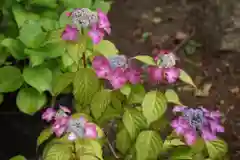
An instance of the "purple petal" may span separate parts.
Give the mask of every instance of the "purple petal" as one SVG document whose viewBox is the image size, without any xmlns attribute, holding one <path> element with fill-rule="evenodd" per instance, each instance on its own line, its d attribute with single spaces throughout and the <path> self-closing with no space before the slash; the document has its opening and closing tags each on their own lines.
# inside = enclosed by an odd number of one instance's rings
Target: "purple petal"
<svg viewBox="0 0 240 160">
<path fill-rule="evenodd" d="M 98 23 L 98 27 L 105 30 L 109 35 L 111 31 L 110 24 L 110 23 L 108 19 L 107 15 L 100 10 L 98 8 L 97 13 L 98 11 L 98 16 L 99 20 Z"/>
<path fill-rule="evenodd" d="M 72 132 L 71 132 L 68 137 L 68 140 L 73 141 L 77 139 L 77 136 Z"/>
<path fill-rule="evenodd" d="M 224 131 L 224 127 L 219 124 L 218 121 L 210 120 L 208 121 L 212 132 L 216 133 L 217 132 L 223 133 Z"/>
<path fill-rule="evenodd" d="M 185 140 L 188 145 L 192 145 L 196 142 L 197 136 L 197 135 L 194 131 L 190 131 L 184 134 L 184 136 Z"/>
<path fill-rule="evenodd" d="M 182 112 L 188 107 L 184 106 L 175 106 L 173 109 L 174 114 L 176 112 Z"/>
<path fill-rule="evenodd" d="M 91 29 L 88 33 L 88 34 L 91 38 L 94 44 L 97 44 L 103 39 L 104 35 L 104 34 L 101 30 L 97 29 Z"/>
<path fill-rule="evenodd" d="M 47 121 L 47 122 L 51 121 L 54 117 L 56 113 L 56 111 L 52 108 L 47 108 L 46 110 L 42 115 L 42 119 Z"/>
<path fill-rule="evenodd" d="M 214 132 L 211 132 L 209 128 L 205 127 L 203 128 L 202 129 L 202 135 L 201 135 L 204 140 L 207 141 L 211 141 L 217 139 L 217 138 Z"/>
</svg>

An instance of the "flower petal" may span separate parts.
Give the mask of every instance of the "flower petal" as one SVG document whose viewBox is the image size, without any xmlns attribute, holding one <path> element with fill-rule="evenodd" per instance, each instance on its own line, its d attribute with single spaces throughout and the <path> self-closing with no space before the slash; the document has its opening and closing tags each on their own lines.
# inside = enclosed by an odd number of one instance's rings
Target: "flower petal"
<svg viewBox="0 0 240 160">
<path fill-rule="evenodd" d="M 66 25 L 65 29 L 62 34 L 62 39 L 68 41 L 77 41 L 78 39 L 78 29 L 73 27 L 69 25 Z"/>
<path fill-rule="evenodd" d="M 193 131 L 188 131 L 190 132 L 186 132 L 184 135 L 185 140 L 188 145 L 192 145 L 196 142 L 197 138 L 197 134 Z"/>
<path fill-rule="evenodd" d="M 96 125 L 91 123 L 87 123 L 85 126 L 85 135 L 83 135 L 87 138 L 95 138 L 93 139 L 97 138 L 97 134 Z"/>
<path fill-rule="evenodd" d="M 122 87 L 126 84 L 127 80 L 127 76 L 126 78 L 124 71 L 120 68 L 116 68 L 109 77 L 109 79 L 108 79 L 110 82 L 114 89 L 118 89 Z"/>
<path fill-rule="evenodd" d="M 162 81 L 163 79 L 163 69 L 158 67 L 153 66 L 149 66 L 147 70 L 148 72 L 149 77 L 152 82 Z"/>
<path fill-rule="evenodd" d="M 188 107 L 184 106 L 175 106 L 173 109 L 174 114 L 176 112 L 182 112 Z"/>
<path fill-rule="evenodd" d="M 169 84 L 170 83 L 171 84 L 176 82 L 180 75 L 180 70 L 177 68 L 166 68 L 165 70 L 164 68 L 164 73 L 165 77 Z"/>
<path fill-rule="evenodd" d="M 110 64 L 109 63 L 107 59 L 108 58 L 106 58 L 103 56 L 95 56 L 93 60 L 92 65 L 96 73 L 99 78 L 106 78 L 104 79 L 108 78 L 108 77 L 111 72 Z"/>
<path fill-rule="evenodd" d="M 54 117 L 56 113 L 56 111 L 52 108 L 47 108 L 43 114 L 42 115 L 42 119 L 47 121 L 47 122 L 51 121 Z"/>
</svg>

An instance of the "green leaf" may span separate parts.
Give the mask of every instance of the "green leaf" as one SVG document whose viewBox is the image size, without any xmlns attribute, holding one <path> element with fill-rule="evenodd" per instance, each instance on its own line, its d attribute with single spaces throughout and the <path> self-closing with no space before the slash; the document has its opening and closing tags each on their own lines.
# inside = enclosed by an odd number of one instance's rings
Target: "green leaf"
<svg viewBox="0 0 240 160">
<path fill-rule="evenodd" d="M 31 12 L 26 11 L 24 8 L 19 5 L 15 4 L 15 6 L 14 4 L 12 8 L 13 14 L 14 16 L 18 26 L 18 28 L 22 27 L 22 26 L 26 21 L 31 20 L 39 20 L 40 18 L 40 16 Z"/>
<path fill-rule="evenodd" d="M 121 89 L 120 87 L 120 92 L 124 95 L 126 95 L 128 97 L 130 95 L 131 91 L 131 86 L 128 84 L 124 85 Z"/>
<path fill-rule="evenodd" d="M 21 112 L 31 115 L 38 111 L 46 104 L 47 100 L 47 99 L 44 93 L 40 93 L 34 89 L 32 88 L 23 88 L 18 92 L 16 101 L 17 105 Z"/>
<path fill-rule="evenodd" d="M 56 2 L 58 1 L 54 0 L 31 0 L 30 2 L 31 6 L 32 4 L 35 5 L 46 7 L 51 8 L 56 8 L 57 7 L 57 3 Z"/>
<path fill-rule="evenodd" d="M 186 83 L 191 85 L 196 88 L 196 86 L 193 81 L 192 79 L 184 70 L 180 69 L 180 75 L 179 79 Z"/>
<path fill-rule="evenodd" d="M 74 61 L 70 56 L 69 54 L 64 54 L 61 56 L 61 60 L 63 68 L 66 68 L 70 66 L 74 63 Z"/>
<path fill-rule="evenodd" d="M 96 10 L 97 9 L 101 9 L 102 12 L 107 13 L 108 13 L 111 7 L 112 2 L 100 1 L 95 1 L 94 6 L 93 4 L 93 8 Z"/>
<path fill-rule="evenodd" d="M 102 115 L 101 118 L 100 118 L 97 120 L 99 125 L 102 126 L 109 122 L 111 120 L 117 118 L 121 118 L 122 112 L 123 111 L 120 111 L 111 107 L 107 107 L 105 111 Z"/>
<path fill-rule="evenodd" d="M 60 0 L 64 5 L 66 8 L 91 8 L 92 4 L 92 0 L 83 0 L 79 1 L 73 0 Z"/>
<path fill-rule="evenodd" d="M 61 36 L 64 29 L 59 29 L 57 30 L 49 31 L 47 32 L 47 36 L 46 40 L 47 39 L 43 45 L 44 46 L 46 46 L 48 44 L 60 44 L 62 45 L 62 50 L 64 48 L 66 48 L 65 45 L 66 44 L 61 44 L 63 43 L 66 43 L 62 40 Z M 64 45 L 64 47 L 63 46 Z"/>
<path fill-rule="evenodd" d="M 147 128 L 147 124 L 146 120 L 142 114 L 141 112 L 136 109 L 126 109 L 123 116 L 122 120 L 124 125 L 130 136 L 132 140 L 136 140 L 135 139 L 140 131 L 142 130 L 140 129 L 144 129 Z"/>
<path fill-rule="evenodd" d="M 75 73 L 69 72 L 67 73 L 61 74 L 56 77 L 53 81 L 53 85 L 52 83 L 53 86 L 52 91 L 55 96 L 59 94 L 65 90 L 63 89 L 65 89 L 73 82 L 75 75 Z"/>
<path fill-rule="evenodd" d="M 137 160 L 142 160 L 157 159 L 158 155 L 159 155 L 162 148 L 162 141 L 158 133 L 154 131 L 142 131 L 138 136 L 136 140 L 135 149 L 136 147 L 136 154 Z"/>
<path fill-rule="evenodd" d="M 3 103 L 4 99 L 4 95 L 2 94 L 0 94 L 0 105 Z"/>
<path fill-rule="evenodd" d="M 102 154 L 103 155 L 102 151 L 102 147 L 101 146 L 97 141 L 89 139 L 83 139 L 81 140 L 76 141 L 76 144 L 77 158 L 83 160 L 81 159 L 85 160 L 89 160 L 87 159 L 87 158 L 91 158 L 89 159 L 90 160 L 96 158 L 102 160 L 103 160 Z"/>
<path fill-rule="evenodd" d="M 177 94 L 174 90 L 170 89 L 167 89 L 165 93 L 165 96 L 168 102 L 180 105 L 184 105 L 180 102 L 180 100 Z"/>
<path fill-rule="evenodd" d="M 80 43 L 76 44 L 72 43 L 68 43 L 67 45 L 67 49 L 69 56 L 73 59 L 71 60 L 75 61 L 77 64 L 78 62 L 81 58 L 84 51 L 85 51 L 85 47 L 84 43 Z"/>
<path fill-rule="evenodd" d="M 23 76 L 25 81 L 26 82 L 34 88 L 38 90 L 40 93 L 46 91 L 51 91 L 52 87 L 52 72 L 48 68 L 44 68 L 39 66 L 39 67 L 28 68 L 24 68 L 23 72 Z"/>
<path fill-rule="evenodd" d="M 68 24 L 72 24 L 72 21 L 70 17 L 68 17 L 66 13 L 69 12 L 73 11 L 72 10 L 71 8 L 71 10 L 67 10 L 63 12 L 60 16 L 59 21 L 59 25 L 62 29 L 63 28 Z"/>
<path fill-rule="evenodd" d="M 161 92 L 155 91 L 149 91 L 145 96 L 143 100 L 142 107 L 143 105 L 143 114 L 146 118 L 148 122 L 148 124 L 150 124 L 158 119 L 165 113 L 167 106 L 167 101 L 165 97 Z"/>
<path fill-rule="evenodd" d="M 111 102 L 111 94 L 110 90 L 102 90 L 98 92 L 93 96 L 93 98 L 91 104 L 91 112 L 93 115 L 95 119 L 99 119 L 106 110 L 110 104 Z"/>
<path fill-rule="evenodd" d="M 155 63 L 153 58 L 149 56 L 145 55 L 138 55 L 140 56 L 135 56 L 134 58 L 146 64 L 151 65 L 156 65 L 156 63 Z"/>
<path fill-rule="evenodd" d="M 18 155 L 13 157 L 9 160 L 27 160 L 24 156 Z"/>
<path fill-rule="evenodd" d="M 21 72 L 18 68 L 10 66 L 6 66 L 1 68 L 0 69 L 0 93 L 3 92 L 13 92 L 20 88 L 22 86 L 23 82 L 23 78 L 21 74 Z"/>
<path fill-rule="evenodd" d="M 206 147 L 208 151 L 209 157 L 213 159 L 215 159 L 219 158 L 224 157 L 227 152 L 227 146 L 226 142 L 222 141 L 224 140 L 218 139 L 217 140 L 211 141 L 206 142 Z"/>
<path fill-rule="evenodd" d="M 190 148 L 184 146 L 180 147 L 182 146 L 179 147 L 175 149 L 174 150 L 172 153 L 169 154 L 171 154 L 170 159 L 171 160 L 194 160 L 192 159 L 193 157 L 193 153 L 192 153 Z"/>
<path fill-rule="evenodd" d="M 40 134 L 37 139 L 37 146 L 39 146 L 50 137 L 53 133 L 51 128 L 46 128 L 48 129 L 44 129 Z"/>
<path fill-rule="evenodd" d="M 124 126 L 117 134 L 116 137 L 116 147 L 121 154 L 125 155 L 130 147 L 131 147 L 131 139 L 128 132 Z"/>
<path fill-rule="evenodd" d="M 186 144 L 179 139 L 169 139 L 171 140 L 166 139 L 163 144 L 163 148 L 165 151 L 172 148 L 172 147 L 184 145 Z"/>
<path fill-rule="evenodd" d="M 74 91 L 74 95 L 76 99 L 79 103 L 79 104 L 83 105 L 90 104 L 94 94 L 99 90 L 100 84 L 100 83 L 95 73 L 92 69 L 86 68 L 80 68 L 76 73 L 76 75 L 74 79 L 73 86 Z"/>
<path fill-rule="evenodd" d="M 44 160 L 70 160 L 72 156 L 72 146 L 68 144 L 57 142 L 53 142 L 48 145 L 48 146 L 44 148 L 43 157 Z"/>
<path fill-rule="evenodd" d="M 57 29 L 57 26 L 58 22 L 57 21 L 52 19 L 46 18 L 44 18 L 44 17 L 40 19 L 41 26 L 42 26 L 45 31 L 49 31 Z"/>
<path fill-rule="evenodd" d="M 144 87 L 142 85 L 138 84 L 139 85 L 131 85 L 131 90 L 130 94 L 128 98 L 128 103 L 132 104 L 137 103 L 142 103 L 144 97 L 146 93 Z"/>
<path fill-rule="evenodd" d="M 119 52 L 118 50 L 113 43 L 107 40 L 102 40 L 99 44 L 95 45 L 94 48 L 95 51 L 100 53 L 104 55 L 105 56 L 109 56 L 118 54 Z"/>
<path fill-rule="evenodd" d="M 10 55 L 11 54 L 7 52 L 5 48 L 6 47 L 0 46 L 0 66 L 4 64 L 7 60 L 7 59 Z"/>
<path fill-rule="evenodd" d="M 19 38 L 27 47 L 32 48 L 38 48 L 45 40 L 47 34 L 44 32 L 43 31 L 41 27 L 40 22 L 34 21 L 28 21 L 28 23 L 25 23 L 23 24 L 21 30 L 20 28 L 20 33 Z"/>
<path fill-rule="evenodd" d="M 25 47 L 23 43 L 19 40 L 10 38 L 5 38 L 7 39 L 4 39 L 1 43 L 3 46 L 7 48 L 10 53 L 11 53 L 13 57 L 20 60 L 26 58 L 26 55 L 24 53 L 24 49 Z"/>
</svg>

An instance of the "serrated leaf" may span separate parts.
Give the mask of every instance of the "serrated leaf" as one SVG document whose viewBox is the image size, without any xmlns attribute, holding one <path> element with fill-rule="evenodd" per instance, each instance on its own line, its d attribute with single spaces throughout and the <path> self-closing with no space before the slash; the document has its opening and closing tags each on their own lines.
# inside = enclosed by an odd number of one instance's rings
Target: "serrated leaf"
<svg viewBox="0 0 240 160">
<path fill-rule="evenodd" d="M 109 106 L 111 102 L 111 94 L 110 90 L 102 90 L 98 92 L 93 96 L 93 98 L 91 104 L 91 112 L 95 118 L 95 119 L 99 119 Z"/>
<path fill-rule="evenodd" d="M 7 49 L 11 55 L 15 58 L 20 60 L 26 58 L 26 55 L 24 53 L 24 49 L 25 47 L 23 43 L 19 40 L 10 38 L 8 38 L 4 39 L 1 43 L 1 45 L 2 45 L 7 48 Z"/>
<path fill-rule="evenodd" d="M 142 131 L 138 136 L 136 140 L 135 149 L 136 147 L 136 154 L 137 160 L 142 160 L 157 159 L 158 155 L 159 155 L 162 148 L 162 141 L 159 134 L 157 132 L 153 131 Z"/>
<path fill-rule="evenodd" d="M 27 160 L 24 156 L 18 155 L 16 156 L 15 156 L 9 159 L 12 160 Z"/>
<path fill-rule="evenodd" d="M 100 84 L 100 83 L 95 73 L 92 69 L 86 68 L 80 68 L 76 73 L 76 75 L 73 82 L 74 95 L 79 104 L 82 105 L 90 104 L 94 94 L 99 90 Z"/>
<path fill-rule="evenodd" d="M 183 105 L 182 103 L 181 103 L 179 98 L 177 94 L 174 90 L 170 89 L 167 89 L 165 93 L 165 96 L 168 102 L 180 105 L 184 106 Z"/>
<path fill-rule="evenodd" d="M 18 26 L 18 28 L 22 27 L 23 24 L 28 20 L 39 20 L 40 18 L 40 16 L 31 12 L 26 11 L 26 10 L 19 5 L 18 4 L 14 4 L 12 8 L 13 14 Z"/>
<path fill-rule="evenodd" d="M 180 69 L 180 75 L 179 79 L 184 82 L 191 85 L 196 88 L 196 86 L 193 81 L 192 79 L 184 70 Z"/>
<path fill-rule="evenodd" d="M 112 2 L 100 1 L 95 1 L 94 6 L 93 4 L 93 8 L 96 9 L 94 10 L 101 9 L 102 12 L 107 13 L 108 13 L 109 9 L 110 10 Z"/>
<path fill-rule="evenodd" d="M 113 43 L 107 40 L 102 40 L 99 44 L 95 45 L 94 48 L 95 51 L 100 53 L 107 57 L 110 56 L 118 54 L 119 52 L 118 50 Z"/>
<path fill-rule="evenodd" d="M 37 48 L 44 42 L 47 35 L 42 29 L 39 21 L 28 21 L 28 22 L 23 24 L 19 32 L 19 38 L 27 47 L 32 48 Z"/>
<path fill-rule="evenodd" d="M 184 145 L 186 144 L 179 139 L 169 139 L 171 140 L 166 139 L 163 144 L 163 149 L 166 150 L 171 149 L 172 147 Z"/>
<path fill-rule="evenodd" d="M 37 139 L 37 146 L 41 145 L 41 144 L 49 138 L 53 133 L 51 128 L 46 128 L 48 129 L 45 129 L 42 131 L 41 132 Z"/>
<path fill-rule="evenodd" d="M 49 144 L 48 145 L 48 146 L 44 148 L 43 157 L 44 160 L 70 160 L 72 156 L 72 147 L 71 145 L 59 142 L 53 142 Z"/>
<path fill-rule="evenodd" d="M 13 92 L 20 88 L 22 86 L 23 82 L 23 77 L 22 77 L 20 69 L 19 69 L 15 67 L 10 66 L 7 66 L 0 68 L 0 93 L 2 92 L 6 93 L 9 92 Z"/>
<path fill-rule="evenodd" d="M 143 114 L 146 118 L 148 122 L 148 124 L 150 124 L 158 119 L 165 113 L 167 106 L 167 101 L 165 97 L 161 92 L 155 91 L 149 91 L 145 96 L 143 100 L 142 106 L 143 108 Z"/>
<path fill-rule="evenodd" d="M 149 56 L 145 55 L 138 55 L 140 56 L 135 56 L 134 58 L 148 65 L 156 65 L 156 63 L 155 63 L 153 58 Z"/>
<path fill-rule="evenodd" d="M 36 112 L 40 110 L 45 104 L 47 101 L 47 99 L 44 93 L 40 93 L 34 89 L 32 88 L 24 88 L 20 90 L 17 95 L 16 103 L 20 111 L 26 114 L 32 115 Z"/>
<path fill-rule="evenodd" d="M 126 109 L 123 115 L 123 116 L 122 120 L 125 127 L 129 134 L 131 139 L 134 140 L 137 136 L 139 132 L 143 129 L 147 128 L 147 124 L 146 120 L 142 114 L 141 112 L 136 109 Z"/>
<path fill-rule="evenodd" d="M 120 153 L 121 152 L 124 156 L 128 150 L 131 146 L 131 139 L 129 134 L 125 127 L 124 127 L 117 133 L 116 138 L 116 147 Z"/>
<path fill-rule="evenodd" d="M 206 145 L 207 150 L 210 158 L 214 159 L 224 157 L 227 151 L 227 146 L 226 142 L 222 141 L 224 140 L 218 139 L 217 140 L 211 141 L 209 141 L 205 143 Z"/>
<path fill-rule="evenodd" d="M 83 140 L 78 140 L 76 143 L 77 158 L 82 159 L 87 157 L 84 156 L 89 156 L 88 158 L 93 157 L 98 159 L 103 160 L 103 159 L 102 155 L 103 157 L 102 149 L 101 145 L 97 141 L 89 139 L 81 139 Z M 87 160 L 89 159 L 85 159 Z"/>
<path fill-rule="evenodd" d="M 138 84 L 136 85 L 131 85 L 131 91 L 128 97 L 128 103 L 131 104 L 142 103 L 144 97 L 146 93 L 144 87 L 142 85 Z"/>
<path fill-rule="evenodd" d="M 52 91 L 54 95 L 57 95 L 64 91 L 64 89 L 65 89 L 73 82 L 75 75 L 75 73 L 69 72 L 67 73 L 61 74 L 57 76 L 56 77 L 53 81 L 52 85 L 53 87 L 52 86 Z"/>
<path fill-rule="evenodd" d="M 33 88 L 37 89 L 40 93 L 46 91 L 51 91 L 52 87 L 52 72 L 48 68 L 38 67 L 34 67 L 32 68 L 25 68 L 23 71 L 23 75 L 25 82 L 32 86 Z"/>
</svg>

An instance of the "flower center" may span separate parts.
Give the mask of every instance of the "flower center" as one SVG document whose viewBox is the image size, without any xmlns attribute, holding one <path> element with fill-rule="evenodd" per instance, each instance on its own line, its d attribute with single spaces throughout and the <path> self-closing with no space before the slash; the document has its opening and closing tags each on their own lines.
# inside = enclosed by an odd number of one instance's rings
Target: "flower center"
<svg viewBox="0 0 240 160">
<path fill-rule="evenodd" d="M 187 121 L 188 121 L 190 126 L 197 131 L 200 131 L 202 128 L 204 121 L 204 114 L 202 110 L 200 109 L 187 109 L 187 110 L 182 113 L 184 113 L 183 115 Z"/>
</svg>

